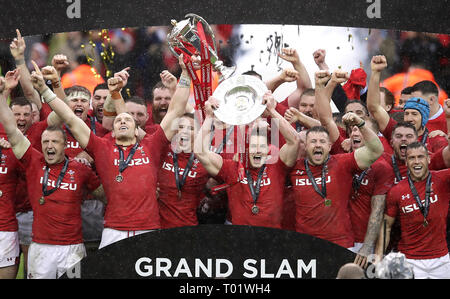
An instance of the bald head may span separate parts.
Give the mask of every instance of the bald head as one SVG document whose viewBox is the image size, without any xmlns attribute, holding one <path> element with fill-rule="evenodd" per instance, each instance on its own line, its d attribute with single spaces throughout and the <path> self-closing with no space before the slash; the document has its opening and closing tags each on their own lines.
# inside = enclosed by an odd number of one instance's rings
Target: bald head
<svg viewBox="0 0 450 299">
<path fill-rule="evenodd" d="M 337 275 L 336 279 L 361 279 L 365 278 L 364 270 L 359 266 L 357 264 L 351 263 L 347 263 L 341 267 Z"/>
</svg>

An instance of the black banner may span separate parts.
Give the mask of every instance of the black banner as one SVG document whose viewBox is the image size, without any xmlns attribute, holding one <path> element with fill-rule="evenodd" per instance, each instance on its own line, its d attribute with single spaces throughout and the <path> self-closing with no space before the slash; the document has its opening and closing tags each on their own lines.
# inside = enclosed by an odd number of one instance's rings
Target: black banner
<svg viewBox="0 0 450 299">
<path fill-rule="evenodd" d="M 15 29 L 20 28 L 23 35 L 31 35 L 108 28 L 135 27 L 158 25 L 170 25 L 170 19 L 182 19 L 188 12 L 200 15 L 212 24 L 288 24 L 354 27 L 404 30 L 439 33 L 450 33 L 448 18 L 450 4 L 448 0 L 419 1 L 401 0 L 392 1 L 384 0 L 281 0 L 255 0 L 251 1 L 235 0 L 202 0 L 192 1 L 170 0 L 98 0 L 94 1 L 80 0 L 49 0 L 43 1 L 15 0 L 2 3 L 2 25 L 0 31 L 0 38 L 15 38 Z"/>
<path fill-rule="evenodd" d="M 244 279 L 248 278 L 259 279 L 291 279 L 308 278 L 335 279 L 341 266 L 354 260 L 355 254 L 348 250 L 333 243 L 296 232 L 269 228 L 231 225 L 201 225 L 195 226 L 155 231 L 129 238 L 112 244 L 88 256 L 64 275 L 65 278 L 79 278 L 83 279 L 102 278 L 114 279 L 125 278 L 132 279 L 143 278 L 212 279 Z"/>
</svg>

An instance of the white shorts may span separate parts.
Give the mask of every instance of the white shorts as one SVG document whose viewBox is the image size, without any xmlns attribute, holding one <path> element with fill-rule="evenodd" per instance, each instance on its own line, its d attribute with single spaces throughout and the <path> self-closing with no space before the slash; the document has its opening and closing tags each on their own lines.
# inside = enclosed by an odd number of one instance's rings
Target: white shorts
<svg viewBox="0 0 450 299">
<path fill-rule="evenodd" d="M 0 268 L 16 265 L 19 262 L 20 250 L 18 233 L 17 231 L 13 232 L 8 232 L 0 231 Z"/>
<path fill-rule="evenodd" d="M 32 235 L 33 211 L 29 211 L 25 213 L 21 212 L 20 212 L 16 214 L 16 217 L 18 221 L 19 233 L 19 241 L 21 245 L 31 245 Z"/>
<path fill-rule="evenodd" d="M 84 244 L 62 245 L 57 245 L 43 244 L 32 242 L 29 248 L 28 259 L 28 278 L 33 279 L 55 279 L 63 275 L 66 271 L 74 266 L 87 255 Z"/>
<path fill-rule="evenodd" d="M 127 238 L 139 235 L 145 233 L 154 231 L 155 230 L 151 230 L 129 231 L 125 231 L 117 230 L 109 228 L 104 228 L 102 234 L 101 242 L 99 246 L 99 250 L 100 249 L 111 244 Z"/>
<path fill-rule="evenodd" d="M 404 259 L 413 266 L 414 276 L 415 279 L 450 279 L 450 260 L 449 253 L 441 257 L 432 259 Z"/>
</svg>

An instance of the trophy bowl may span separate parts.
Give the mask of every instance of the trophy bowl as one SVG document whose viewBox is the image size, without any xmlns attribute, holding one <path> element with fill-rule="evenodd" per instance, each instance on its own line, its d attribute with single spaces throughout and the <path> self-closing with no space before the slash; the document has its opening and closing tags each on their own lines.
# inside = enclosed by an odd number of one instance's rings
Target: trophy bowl
<svg viewBox="0 0 450 299">
<path fill-rule="evenodd" d="M 268 90 L 263 81 L 254 76 L 246 75 L 239 75 L 227 79 L 220 83 L 212 95 L 218 100 L 219 108 L 214 111 L 215 116 L 222 122 L 232 125 L 242 125 L 250 123 L 258 118 L 266 109 L 266 105 L 261 104 L 264 93 Z"/>
<path fill-rule="evenodd" d="M 185 19 L 180 21 L 170 20 L 173 27 L 171 31 L 167 36 L 168 47 L 175 57 L 179 57 L 179 53 L 174 48 L 178 48 L 189 56 L 198 55 L 201 53 L 202 47 L 202 42 L 197 29 L 198 23 L 201 23 L 204 31 L 206 40 L 208 44 L 208 49 L 207 49 L 209 61 L 215 70 L 220 73 L 220 82 L 229 78 L 234 74 L 236 68 L 235 66 L 231 67 L 224 66 L 222 61 L 218 58 L 216 46 L 215 35 L 210 25 L 201 17 L 192 13 L 185 15 Z"/>
</svg>

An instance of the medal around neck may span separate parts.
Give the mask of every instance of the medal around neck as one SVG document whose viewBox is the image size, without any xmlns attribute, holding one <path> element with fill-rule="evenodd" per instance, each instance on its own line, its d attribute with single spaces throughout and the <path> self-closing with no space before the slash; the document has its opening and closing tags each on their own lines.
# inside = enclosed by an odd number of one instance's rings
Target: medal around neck
<svg viewBox="0 0 450 299">
<path fill-rule="evenodd" d="M 254 76 L 246 75 L 238 75 L 230 78 L 220 83 L 212 95 L 218 100 L 219 108 L 214 111 L 215 116 L 222 122 L 232 125 L 244 125 L 250 123 L 258 118 L 266 110 L 266 105 L 261 104 L 264 93 L 268 90 L 263 81 Z"/>
</svg>

